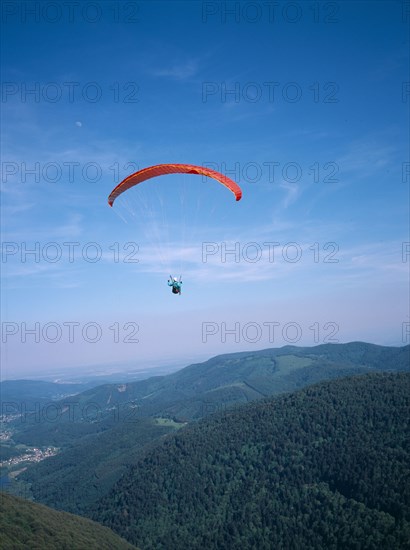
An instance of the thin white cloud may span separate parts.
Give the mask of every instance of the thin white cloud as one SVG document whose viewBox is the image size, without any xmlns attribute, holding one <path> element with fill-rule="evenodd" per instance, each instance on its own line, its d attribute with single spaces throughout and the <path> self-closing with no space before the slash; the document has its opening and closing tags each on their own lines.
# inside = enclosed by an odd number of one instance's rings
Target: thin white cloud
<svg viewBox="0 0 410 550">
<path fill-rule="evenodd" d="M 392 241 L 382 243 L 370 242 L 351 247 L 343 246 L 343 241 L 316 244 L 306 239 L 302 242 L 293 243 L 283 239 L 281 243 L 266 242 L 264 237 L 254 241 L 255 234 L 251 240 L 214 243 L 181 247 L 176 243 L 170 243 L 169 249 L 164 247 L 161 254 L 151 249 L 140 248 L 141 263 L 138 264 L 138 271 L 153 273 L 164 273 L 162 258 L 166 258 L 170 265 L 178 266 L 182 261 L 185 275 L 192 280 L 199 281 L 210 279 L 214 281 L 250 282 L 274 280 L 286 280 L 290 277 L 303 277 L 306 284 L 316 286 L 324 283 L 336 286 L 351 284 L 366 286 L 385 284 L 402 284 L 408 279 L 408 262 L 403 262 L 402 253 L 402 242 Z"/>
<path fill-rule="evenodd" d="M 297 201 L 302 192 L 300 184 L 293 183 L 282 181 L 279 186 L 285 193 L 285 197 L 281 201 L 280 208 L 284 209 L 288 208 L 292 204 Z"/>
<path fill-rule="evenodd" d="M 360 177 L 369 176 L 379 171 L 386 166 L 393 162 L 394 154 L 396 150 L 395 146 L 378 143 L 371 140 L 362 140 L 351 144 L 348 150 L 338 158 L 336 162 L 339 166 L 341 171 L 350 174 L 353 172 L 355 177 Z"/>
<path fill-rule="evenodd" d="M 184 62 L 174 64 L 167 67 L 155 69 L 154 68 L 151 72 L 152 75 L 158 77 L 164 77 L 173 79 L 178 80 L 184 80 L 189 79 L 195 76 L 198 72 L 198 62 L 193 60 L 189 60 Z"/>
</svg>

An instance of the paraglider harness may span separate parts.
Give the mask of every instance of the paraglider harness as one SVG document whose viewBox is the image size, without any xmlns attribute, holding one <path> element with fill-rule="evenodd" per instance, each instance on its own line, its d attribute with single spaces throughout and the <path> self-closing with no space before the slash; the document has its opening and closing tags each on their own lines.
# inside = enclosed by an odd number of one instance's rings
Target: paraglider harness
<svg viewBox="0 0 410 550">
<path fill-rule="evenodd" d="M 180 275 L 179 281 L 171 276 L 170 275 L 170 279 L 168 281 L 168 286 L 171 286 L 172 288 L 172 293 L 181 295 L 181 291 L 182 279 Z"/>
</svg>

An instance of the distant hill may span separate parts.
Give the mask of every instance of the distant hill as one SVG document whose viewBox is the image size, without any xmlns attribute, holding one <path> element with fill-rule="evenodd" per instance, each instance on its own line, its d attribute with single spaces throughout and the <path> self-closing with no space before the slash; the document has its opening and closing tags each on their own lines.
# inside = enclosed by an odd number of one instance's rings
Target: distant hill
<svg viewBox="0 0 410 550">
<path fill-rule="evenodd" d="M 191 424 L 144 455 L 100 502 L 92 517 L 146 550 L 164 548 L 168 550 L 213 548 L 246 549 L 339 549 L 410 549 L 410 373 L 372 374 L 320 383 L 298 392 L 253 403 Z"/>
<path fill-rule="evenodd" d="M 58 512 L 39 504 L 35 504 L 25 500 L 0 492 L 0 547 L 4 550 L 46 549 L 52 550 L 131 550 L 137 548 L 115 534 L 111 530 L 92 521 L 63 512 Z"/>
<path fill-rule="evenodd" d="M 17 412 L 35 410 L 36 406 L 42 405 L 48 402 L 61 399 L 67 396 L 82 392 L 98 384 L 81 384 L 71 383 L 63 384 L 50 382 L 31 380 L 8 380 L 0 382 L 0 394 L 3 405 L 3 411 L 13 414 L 13 407 Z"/>
<path fill-rule="evenodd" d="M 295 390 L 317 382 L 349 375 L 376 372 L 410 370 L 410 346 L 398 347 L 388 347 L 359 342 L 344 344 L 326 344 L 313 347 L 288 346 L 252 352 L 242 352 L 217 356 L 205 362 L 191 365 L 174 373 L 125 384 L 104 384 L 61 400 L 61 413 L 56 420 L 38 419 L 33 414 L 32 423 L 28 417 L 25 426 L 17 422 L 17 428 L 21 435 L 16 435 L 16 441 L 23 443 L 42 444 L 50 432 L 56 432 L 56 426 L 61 425 L 58 430 L 58 439 L 54 439 L 53 444 L 60 446 L 76 438 L 78 434 L 71 435 L 73 419 L 84 425 L 80 428 L 87 434 L 103 429 L 104 421 L 110 424 L 119 409 L 122 413 L 130 406 L 138 416 L 166 415 L 181 421 L 188 421 L 201 418 L 233 404 L 244 403 L 272 395 Z M 32 430 L 32 424 L 36 424 L 36 429 Z"/>
<path fill-rule="evenodd" d="M 346 344 L 325 344 L 313 347 L 286 346 L 253 352 L 243 352 L 217 356 L 203 363 L 192 365 L 173 374 L 160 381 L 157 388 L 146 399 L 150 402 L 143 406 L 155 410 L 160 406 L 162 411 L 183 419 L 201 418 L 211 413 L 228 407 L 232 404 L 244 403 L 265 397 L 302 388 L 317 382 L 355 374 L 363 374 L 371 372 L 398 371 L 410 370 L 410 346 L 394 348 L 359 342 L 353 342 Z"/>
</svg>

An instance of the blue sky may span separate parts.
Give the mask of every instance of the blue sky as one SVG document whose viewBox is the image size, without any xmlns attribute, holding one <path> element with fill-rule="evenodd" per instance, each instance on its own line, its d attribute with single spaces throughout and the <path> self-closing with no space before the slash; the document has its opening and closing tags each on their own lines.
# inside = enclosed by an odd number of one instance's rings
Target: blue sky
<svg viewBox="0 0 410 550">
<path fill-rule="evenodd" d="M 181 365 L 220 353 L 262 348 L 360 340 L 389 345 L 403 345 L 409 342 L 409 164 L 409 19 L 407 2 L 135 2 L 2 2 L 2 331 L 3 379 L 105 364 L 107 371 L 127 362 L 132 366 L 180 361 Z M 160 177 L 135 188 L 118 198 L 111 210 L 107 204 L 108 194 L 119 181 L 139 168 L 168 162 L 207 165 L 235 179 L 244 192 L 240 203 L 218 183 L 192 175 Z M 183 276 L 183 296 L 173 296 L 166 284 L 169 273 Z"/>
</svg>

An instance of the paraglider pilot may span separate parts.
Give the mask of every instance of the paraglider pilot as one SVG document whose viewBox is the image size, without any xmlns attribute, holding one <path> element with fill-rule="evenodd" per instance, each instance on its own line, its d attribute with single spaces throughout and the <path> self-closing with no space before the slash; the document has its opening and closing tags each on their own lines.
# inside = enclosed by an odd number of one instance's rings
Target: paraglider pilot
<svg viewBox="0 0 410 550">
<path fill-rule="evenodd" d="M 178 282 L 177 278 L 170 276 L 170 278 L 168 281 L 168 286 L 171 286 L 172 288 L 172 293 L 181 295 L 181 287 L 182 283 L 181 276 Z"/>
</svg>

